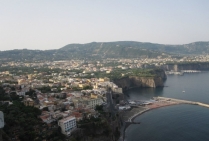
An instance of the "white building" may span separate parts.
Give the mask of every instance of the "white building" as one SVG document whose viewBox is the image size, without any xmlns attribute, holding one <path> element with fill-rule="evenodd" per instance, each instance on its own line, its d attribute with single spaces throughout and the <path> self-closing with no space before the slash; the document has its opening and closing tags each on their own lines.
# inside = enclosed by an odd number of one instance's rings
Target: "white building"
<svg viewBox="0 0 209 141">
<path fill-rule="evenodd" d="M 89 108 L 93 108 L 93 110 L 96 106 L 97 105 L 102 105 L 103 104 L 103 100 L 100 98 L 96 98 L 94 99 L 88 99 L 86 104 L 87 104 Z"/>
<path fill-rule="evenodd" d="M 112 88 L 113 92 L 117 93 L 121 93 L 122 95 L 123 91 L 122 88 L 113 88 L 113 90 Z"/>
<path fill-rule="evenodd" d="M 58 125 L 61 127 L 62 133 L 68 136 L 70 135 L 72 130 L 76 128 L 76 118 L 72 116 L 71 116 L 64 118 L 58 121 Z"/>
<path fill-rule="evenodd" d="M 25 96 L 25 92 L 21 91 L 20 92 L 16 92 L 17 94 L 17 95 L 21 96 Z"/>
</svg>

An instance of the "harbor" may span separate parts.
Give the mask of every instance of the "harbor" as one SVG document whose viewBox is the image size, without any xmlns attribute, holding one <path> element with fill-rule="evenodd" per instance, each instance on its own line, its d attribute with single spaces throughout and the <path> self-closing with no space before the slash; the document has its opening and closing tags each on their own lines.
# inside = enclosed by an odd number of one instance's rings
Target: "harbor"
<svg viewBox="0 0 209 141">
<path fill-rule="evenodd" d="M 127 110 L 121 111 L 122 118 L 125 124 L 123 128 L 123 139 L 121 138 L 120 140 L 124 140 L 125 130 L 130 126 L 128 125 L 135 124 L 140 124 L 140 122 L 135 122 L 134 119 L 138 116 L 146 112 L 154 109 L 163 107 L 168 106 L 176 105 L 181 104 L 188 104 L 201 106 L 209 108 L 209 104 L 207 104 L 199 102 L 190 101 L 178 99 L 163 97 L 153 97 L 153 101 L 152 99 L 147 101 L 141 102 L 143 101 L 131 101 L 128 103 L 134 104 L 134 107 L 131 108 Z"/>
<path fill-rule="evenodd" d="M 197 105 L 209 108 L 209 104 L 207 104 L 199 102 L 190 101 L 178 99 L 163 97 L 153 97 L 154 100 L 152 100 L 141 102 L 138 101 L 138 104 L 137 101 L 130 101 L 132 107 L 133 105 L 135 106 L 127 110 L 124 110 L 122 116 L 123 121 L 129 122 L 133 122 L 134 118 L 139 115 L 147 111 L 158 108 L 168 106 L 180 104 L 186 104 Z"/>
<path fill-rule="evenodd" d="M 202 71 L 196 70 L 183 70 L 179 71 L 167 71 L 165 72 L 167 76 L 168 75 L 184 75 L 186 73 L 199 73 Z"/>
<path fill-rule="evenodd" d="M 166 87 L 162 89 L 139 89 L 131 90 L 125 94 L 129 95 L 128 100 L 130 101 L 134 101 L 146 99 L 153 99 L 157 102 L 151 104 L 142 106 L 145 109 L 140 109 L 133 114 L 130 117 L 131 120 L 135 122 L 140 122 L 140 124 L 131 124 L 126 128 L 125 132 L 125 136 L 124 140 L 130 140 L 134 141 L 141 140 L 154 140 L 158 141 L 165 140 L 169 134 L 168 140 L 180 140 L 179 137 L 183 138 L 181 141 L 189 139 L 192 140 L 190 135 L 193 135 L 194 140 L 199 140 L 195 137 L 198 133 L 202 140 L 209 139 L 202 133 L 208 133 L 208 122 L 207 120 L 209 116 L 208 101 L 209 96 L 208 93 L 208 81 L 209 77 L 208 72 L 203 71 L 200 73 L 185 73 L 183 77 L 179 75 L 169 75 L 167 80 L 165 83 Z M 150 133 L 157 133 L 151 136 L 150 138 Z M 183 132 L 191 133 L 188 135 Z M 157 107 L 161 105 L 163 107 Z M 168 105 L 165 104 L 168 103 Z"/>
</svg>

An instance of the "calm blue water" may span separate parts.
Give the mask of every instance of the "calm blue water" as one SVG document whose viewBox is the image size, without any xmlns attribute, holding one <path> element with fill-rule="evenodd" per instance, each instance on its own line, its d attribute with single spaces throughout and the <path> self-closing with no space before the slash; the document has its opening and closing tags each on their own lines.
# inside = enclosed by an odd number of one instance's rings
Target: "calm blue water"
<svg viewBox="0 0 209 141">
<path fill-rule="evenodd" d="M 135 122 L 136 120 L 142 123 L 138 125 L 132 125 L 127 128 L 125 140 L 128 141 L 209 141 L 209 108 L 202 107 L 193 105 L 186 105 L 178 105 L 166 107 L 161 108 L 149 111 L 135 118 Z M 128 91 L 129 99 L 134 100 L 149 99 L 155 96 L 161 96 L 182 99 L 196 101 L 205 103 L 209 103 L 209 73 L 188 74 L 181 76 L 169 76 L 165 84 L 167 87 L 154 89 L 150 88 L 144 89 L 133 89 Z M 184 89 L 185 93 L 181 93 Z"/>
</svg>

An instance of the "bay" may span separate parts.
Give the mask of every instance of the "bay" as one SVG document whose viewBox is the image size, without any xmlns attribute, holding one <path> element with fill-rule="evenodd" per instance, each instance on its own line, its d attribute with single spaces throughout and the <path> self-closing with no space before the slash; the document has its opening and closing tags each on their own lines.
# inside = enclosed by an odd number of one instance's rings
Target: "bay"
<svg viewBox="0 0 209 141">
<path fill-rule="evenodd" d="M 127 128 L 125 135 L 125 140 L 130 141 L 192 141 L 198 141 L 196 140 L 205 141 L 209 141 L 209 136 L 207 136 L 209 133 L 209 108 L 202 107 L 194 105 L 190 105 L 182 104 L 183 105 L 178 105 L 166 107 L 161 108 L 149 111 L 135 118 L 135 121 L 142 123 L 138 125 L 132 125 Z M 182 76 L 173 75 L 175 76 L 169 76 L 165 83 L 166 87 L 153 89 L 153 88 L 143 88 L 132 89 L 126 92 L 127 98 L 131 100 L 147 100 L 153 97 L 158 96 L 162 96 L 166 97 L 182 99 L 187 100 L 196 101 L 209 104 L 209 73 L 207 72 L 200 73 L 186 74 Z M 181 91 L 185 91 L 184 93 Z"/>
</svg>

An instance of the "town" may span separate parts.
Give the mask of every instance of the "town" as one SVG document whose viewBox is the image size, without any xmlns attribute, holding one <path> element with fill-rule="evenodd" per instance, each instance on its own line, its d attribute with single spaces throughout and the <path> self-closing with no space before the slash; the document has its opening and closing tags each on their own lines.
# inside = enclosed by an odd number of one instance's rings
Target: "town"
<svg viewBox="0 0 209 141">
<path fill-rule="evenodd" d="M 124 98 L 122 89 L 112 82 L 112 78 L 110 74 L 114 72 L 120 72 L 120 77 L 130 74 L 130 70 L 137 69 L 147 69 L 160 67 L 166 63 L 175 62 L 205 62 L 209 61 L 209 55 L 201 55 L 193 57 L 190 56 L 177 58 L 173 57 L 164 58 L 160 55 L 157 59 L 152 58 L 138 59 L 139 58 L 131 59 L 113 59 L 109 58 L 101 61 L 83 60 L 73 60 L 51 61 L 22 62 L 16 61 L 2 60 L 0 72 L 0 82 L 3 93 L 0 94 L 1 105 L 7 104 L 12 105 L 14 101 L 20 101 L 26 106 L 35 107 L 42 111 L 38 117 L 44 123 L 52 127 L 61 129 L 61 133 L 67 136 L 70 136 L 72 132 L 76 130 L 78 126 L 81 126 L 81 120 L 92 118 L 97 118 L 102 115 L 97 109 L 101 110 L 101 106 L 107 111 L 115 115 L 122 110 L 128 109 L 131 107 L 125 103 L 128 103 Z M 13 139 L 18 139 L 18 134 L 14 132 Z M 126 71 L 119 71 L 124 70 Z"/>
</svg>

